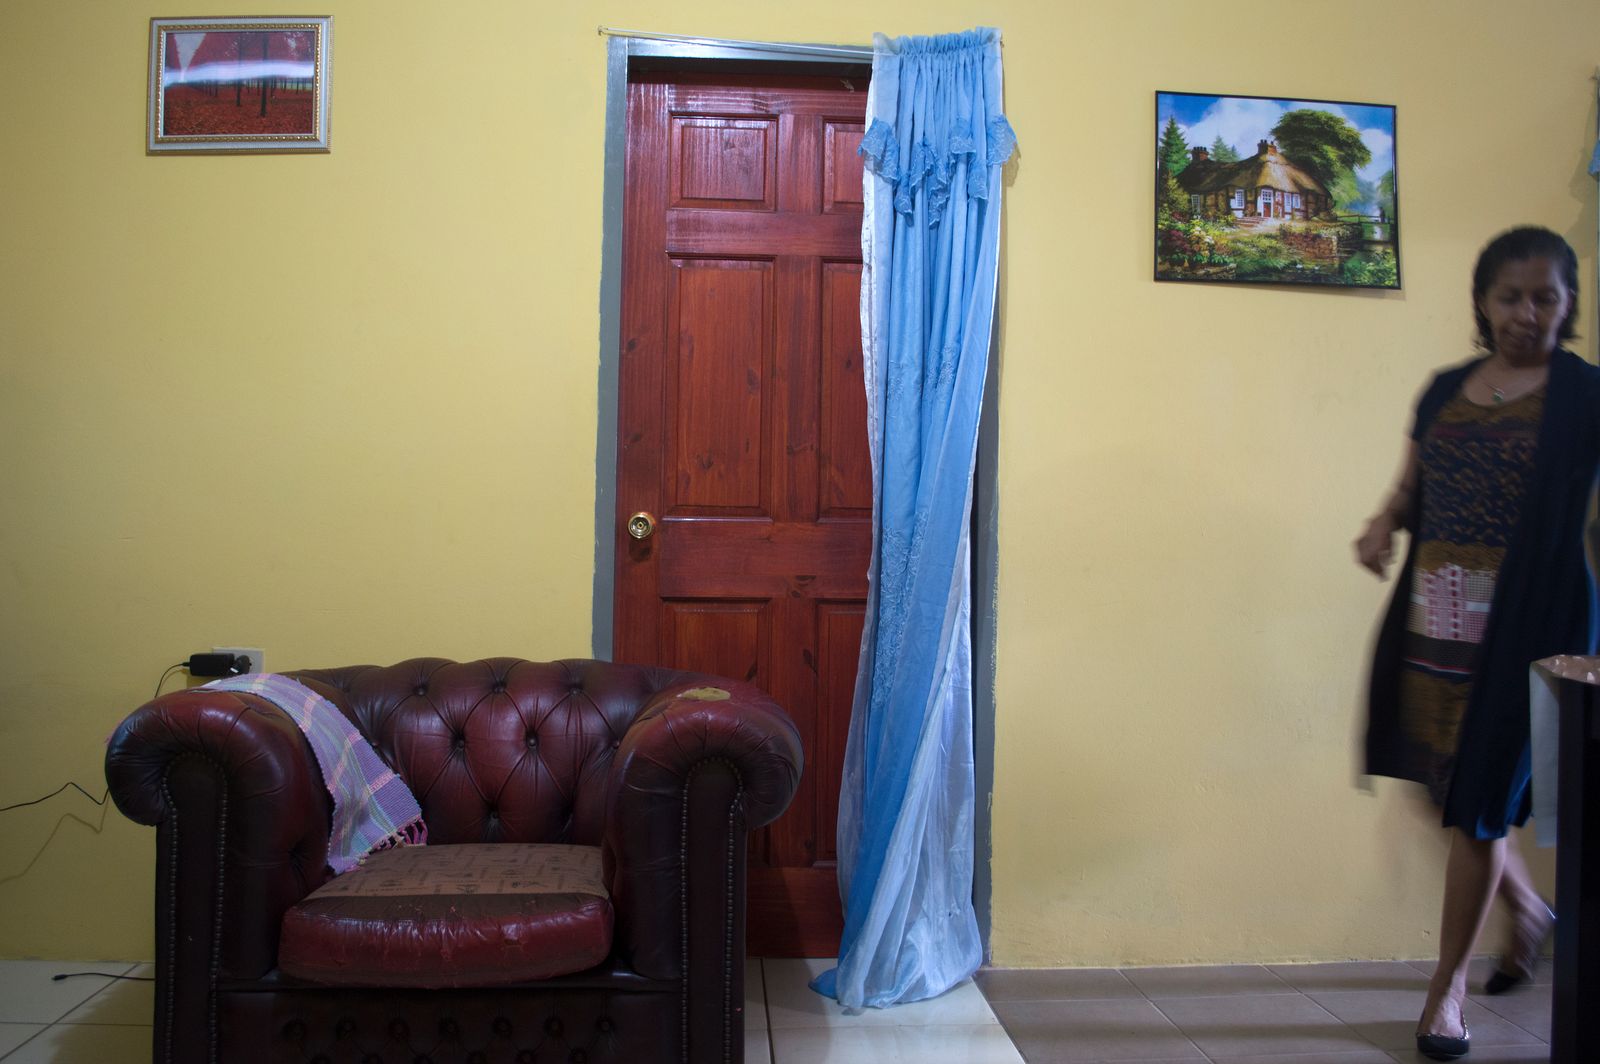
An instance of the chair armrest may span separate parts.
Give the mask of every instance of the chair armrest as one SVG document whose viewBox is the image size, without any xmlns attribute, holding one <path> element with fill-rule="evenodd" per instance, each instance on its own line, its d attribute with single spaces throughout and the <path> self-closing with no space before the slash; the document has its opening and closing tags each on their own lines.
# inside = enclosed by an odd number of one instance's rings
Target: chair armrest
<svg viewBox="0 0 1600 1064">
<path fill-rule="evenodd" d="M 308 742 L 293 721 L 273 704 L 251 694 L 197 689 L 169 694 L 144 705 L 123 721 L 111 738 L 106 758 L 106 778 L 116 806 L 134 821 L 158 827 L 156 919 L 158 967 L 182 979 L 255 978 L 275 968 L 282 912 L 324 882 L 330 830 L 331 802 Z M 192 970 L 203 963 L 211 972 Z"/>
<path fill-rule="evenodd" d="M 625 734 L 611 768 L 604 845 L 619 948 L 639 973 L 653 978 L 680 978 L 700 967 L 690 949 L 715 951 L 704 963 L 722 962 L 725 951 L 743 965 L 746 834 L 775 820 L 793 799 L 803 768 L 803 749 L 795 726 L 779 706 L 754 686 L 708 677 L 689 677 L 654 694 Z"/>
</svg>

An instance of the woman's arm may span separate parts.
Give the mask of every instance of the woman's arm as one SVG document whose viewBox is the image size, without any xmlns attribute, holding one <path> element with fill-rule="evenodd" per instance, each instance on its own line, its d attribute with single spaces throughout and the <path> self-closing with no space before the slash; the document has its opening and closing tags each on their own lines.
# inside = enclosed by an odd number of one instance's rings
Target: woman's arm
<svg viewBox="0 0 1600 1064">
<path fill-rule="evenodd" d="M 1408 443 L 1397 484 L 1379 511 L 1369 521 L 1362 533 L 1353 543 L 1358 563 L 1382 579 L 1386 574 L 1386 569 L 1393 556 L 1393 536 L 1396 531 L 1410 526 L 1419 476 L 1418 444 L 1413 440 Z"/>
</svg>

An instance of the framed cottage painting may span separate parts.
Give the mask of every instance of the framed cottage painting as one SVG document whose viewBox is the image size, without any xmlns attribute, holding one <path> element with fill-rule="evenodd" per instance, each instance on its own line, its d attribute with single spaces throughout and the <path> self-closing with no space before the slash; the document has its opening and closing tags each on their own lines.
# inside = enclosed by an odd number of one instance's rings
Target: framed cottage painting
<svg viewBox="0 0 1600 1064">
<path fill-rule="evenodd" d="M 329 148 L 331 17 L 151 18 L 147 138 L 147 153 L 327 152 Z"/>
<path fill-rule="evenodd" d="M 1155 280 L 1313 285 L 1393 289 L 1401 287 L 1394 107 L 1387 105 L 1162 91 L 1156 93 Z"/>
</svg>

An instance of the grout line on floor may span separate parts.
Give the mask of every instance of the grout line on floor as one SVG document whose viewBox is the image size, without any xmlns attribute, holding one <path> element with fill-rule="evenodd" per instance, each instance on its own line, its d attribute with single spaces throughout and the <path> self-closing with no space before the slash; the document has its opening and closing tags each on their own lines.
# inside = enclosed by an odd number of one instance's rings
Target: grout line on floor
<svg viewBox="0 0 1600 1064">
<path fill-rule="evenodd" d="M 0 1054 L 0 1063 L 14 1056 L 18 1053 L 27 1045 L 47 1032 L 55 1025 L 51 1024 L 41 1026 L 39 1030 L 9 1051 L 4 1054 Z"/>
<path fill-rule="evenodd" d="M 776 1050 L 773 1029 L 771 1009 L 768 985 L 765 974 L 765 958 L 761 958 L 758 964 L 762 982 L 762 1006 L 766 1021 L 764 1031 L 768 1047 L 768 1058 L 769 1064 L 776 1064 Z"/>
</svg>

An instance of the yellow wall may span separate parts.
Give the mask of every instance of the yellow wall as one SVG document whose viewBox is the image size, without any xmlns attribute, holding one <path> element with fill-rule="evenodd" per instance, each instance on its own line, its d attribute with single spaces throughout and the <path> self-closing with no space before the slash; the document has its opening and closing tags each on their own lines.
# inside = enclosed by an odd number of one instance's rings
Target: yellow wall
<svg viewBox="0 0 1600 1064">
<path fill-rule="evenodd" d="M 142 146 L 148 12 L 111 2 L 12 0 L 0 44 L 5 234 L 0 249 L 0 805 L 36 796 L 73 777 L 98 792 L 103 739 L 170 663 L 217 643 L 263 646 L 273 667 L 395 660 L 413 654 L 585 654 L 590 637 L 605 51 L 596 23 L 743 38 L 866 41 L 871 31 L 938 32 L 987 23 L 1004 28 L 1009 111 L 1023 144 L 1007 193 L 1001 409 L 1001 570 L 992 947 L 998 964 L 1061 965 L 1424 955 L 1433 947 L 1439 846 L 1387 785 L 1364 797 L 1354 787 L 1352 744 L 1363 655 L 1383 590 L 1349 564 L 1347 544 L 1394 469 L 1408 405 L 1427 368 L 1468 351 L 1467 269 L 1483 238 L 1517 220 L 1545 222 L 1576 243 L 1592 278 L 1595 186 L 1584 174 L 1600 13 L 1589 0 L 1512 7 L 1476 0 L 1283 9 L 1251 28 L 1187 4 L 865 0 L 828 9 L 707 0 L 666 13 L 658 4 L 247 3 L 234 14 L 334 14 L 333 152 L 326 156 L 147 158 Z M 1364 100 L 1398 104 L 1404 292 L 1399 294 L 1152 284 L 1149 240 L 1154 89 Z M 0 816 L 0 956 L 150 957 L 152 833 L 73 795 Z"/>
</svg>

